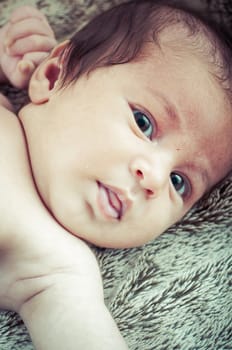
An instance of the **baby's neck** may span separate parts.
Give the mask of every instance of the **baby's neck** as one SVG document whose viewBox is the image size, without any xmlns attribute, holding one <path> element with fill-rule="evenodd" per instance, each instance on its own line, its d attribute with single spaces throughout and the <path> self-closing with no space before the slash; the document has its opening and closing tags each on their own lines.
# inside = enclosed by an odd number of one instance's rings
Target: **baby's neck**
<svg viewBox="0 0 232 350">
<path fill-rule="evenodd" d="M 46 136 L 44 130 L 46 130 L 46 125 L 44 129 L 41 116 L 43 115 L 38 106 L 36 116 L 33 108 L 31 110 L 30 106 L 33 104 L 28 104 L 20 110 L 19 115 L 18 115 L 22 125 L 24 132 L 26 143 L 27 145 L 28 157 L 31 167 L 33 178 L 37 189 L 39 193 L 43 200 L 47 203 L 48 197 L 48 192 L 47 188 L 46 181 L 47 176 L 45 176 L 46 172 L 46 164 L 47 160 L 46 153 Z"/>
</svg>

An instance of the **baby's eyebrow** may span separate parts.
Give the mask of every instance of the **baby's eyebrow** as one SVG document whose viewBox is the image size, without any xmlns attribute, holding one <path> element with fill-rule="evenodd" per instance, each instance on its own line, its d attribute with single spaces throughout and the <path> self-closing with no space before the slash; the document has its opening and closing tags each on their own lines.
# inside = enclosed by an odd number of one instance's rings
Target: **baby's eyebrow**
<svg viewBox="0 0 232 350">
<path fill-rule="evenodd" d="M 178 128 L 180 126 L 181 122 L 180 116 L 174 103 L 168 99 L 167 98 L 163 93 L 159 91 L 155 91 L 152 87 L 149 87 L 150 92 L 153 98 L 157 99 L 158 98 L 161 102 L 164 109 L 166 113 L 165 112 L 165 117 L 169 119 L 169 123 L 172 125 L 174 125 Z"/>
<path fill-rule="evenodd" d="M 191 163 L 187 163 L 189 164 L 186 164 L 186 167 L 189 171 L 194 172 L 194 173 L 199 175 L 203 184 L 204 184 L 205 189 L 204 193 L 208 191 L 210 187 L 210 179 L 209 174 L 206 168 L 201 166 L 200 164 Z"/>
<path fill-rule="evenodd" d="M 167 114 L 167 115 L 172 122 L 179 126 L 180 122 L 180 119 L 177 110 L 176 106 L 170 101 L 168 101 L 164 95 L 159 96 L 162 98 L 164 105 L 165 110 Z"/>
</svg>

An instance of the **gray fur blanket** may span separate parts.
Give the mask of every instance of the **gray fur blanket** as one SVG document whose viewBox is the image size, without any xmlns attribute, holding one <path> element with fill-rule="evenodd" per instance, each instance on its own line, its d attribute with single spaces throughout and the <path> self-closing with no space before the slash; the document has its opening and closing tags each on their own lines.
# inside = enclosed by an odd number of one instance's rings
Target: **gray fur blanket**
<svg viewBox="0 0 232 350">
<path fill-rule="evenodd" d="M 120 250 L 101 249 L 93 248 L 99 260 L 103 278 L 106 302 L 114 317 L 131 350 L 232 350 L 232 176 L 226 180 L 186 216 L 183 221 L 170 229 L 156 240 L 140 248 Z M 69 35 L 97 13 L 119 2 L 118 0 L 0 0 L 0 25 L 4 23 L 9 14 L 14 7 L 25 3 L 37 5 L 48 17 L 52 26 L 60 40 Z M 0 350 L 29 350 L 33 349 L 27 330 L 18 316 L 11 312 L 1 311 L 0 316 Z M 232 33 L 232 0 L 188 0 L 192 5 L 199 6 L 210 15 L 214 16 L 216 20 L 225 22 Z M 21 94 L 8 87 L 4 87 L 5 91 L 15 103 L 20 103 Z"/>
</svg>

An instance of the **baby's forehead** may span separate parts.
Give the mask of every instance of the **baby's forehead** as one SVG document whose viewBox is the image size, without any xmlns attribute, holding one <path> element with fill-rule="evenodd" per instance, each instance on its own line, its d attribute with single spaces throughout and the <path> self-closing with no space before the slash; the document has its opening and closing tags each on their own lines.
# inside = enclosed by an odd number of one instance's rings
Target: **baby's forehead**
<svg viewBox="0 0 232 350">
<path fill-rule="evenodd" d="M 204 29 L 203 25 L 199 22 L 199 26 L 197 30 L 192 30 L 186 22 L 182 21 L 176 23 L 171 23 L 170 25 L 166 25 L 160 32 L 157 37 L 157 43 L 161 50 L 169 49 L 175 50 L 176 54 L 186 52 L 201 56 L 209 49 L 212 45 L 210 38 L 207 33 Z"/>
<path fill-rule="evenodd" d="M 152 31 L 148 40 L 148 45 L 146 42 L 141 51 L 147 53 L 146 48 L 149 48 L 148 55 L 158 51 L 165 56 L 168 64 L 168 58 L 170 60 L 181 57 L 181 59 L 186 61 L 186 63 L 190 60 L 196 60 L 204 65 L 205 69 L 210 73 L 213 80 L 217 81 L 220 88 L 226 91 L 231 88 L 230 83 L 230 77 L 224 56 L 225 50 L 216 33 L 209 27 L 200 21 L 197 21 L 198 25 L 197 26 L 191 26 L 191 24 L 183 20 L 178 22 L 174 21 L 164 26 L 160 31 L 155 38 Z"/>
<path fill-rule="evenodd" d="M 140 52 L 139 56 L 135 58 L 135 61 L 139 60 L 146 61 L 150 57 L 156 56 L 165 61 L 166 65 L 172 64 L 181 60 L 184 64 L 186 61 L 186 65 L 191 62 L 197 61 L 197 63 L 203 64 L 205 70 L 209 72 L 210 64 L 208 54 L 211 50 L 211 45 L 209 39 L 204 35 L 199 34 L 195 35 L 189 34 L 188 29 L 183 22 L 179 24 L 175 24 L 165 27 L 163 31 L 159 33 L 159 35 L 155 41 L 152 39 L 145 43 Z M 157 61 L 153 60 L 153 64 L 156 64 Z"/>
</svg>

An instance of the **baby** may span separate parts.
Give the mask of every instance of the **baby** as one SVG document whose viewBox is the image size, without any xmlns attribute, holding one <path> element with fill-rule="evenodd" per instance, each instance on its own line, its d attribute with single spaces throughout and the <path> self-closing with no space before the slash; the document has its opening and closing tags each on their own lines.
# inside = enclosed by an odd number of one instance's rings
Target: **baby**
<svg viewBox="0 0 232 350">
<path fill-rule="evenodd" d="M 30 79 L 29 92 L 31 102 L 20 111 L 19 115 L 24 131 L 33 178 L 33 183 L 31 178 L 22 134 L 16 119 L 4 115 L 2 123 L 2 150 L 6 150 L 4 168 L 1 172 L 4 196 L 0 208 L 6 221 L 0 243 L 3 251 L 9 250 L 10 262 L 5 258 L 2 270 L 3 280 L 13 296 L 0 298 L 3 306 L 18 311 L 23 318 L 35 343 L 41 349 L 62 348 L 59 337 L 43 335 L 42 346 L 40 337 L 61 311 L 56 303 L 61 300 L 67 310 L 74 308 L 75 314 L 68 312 L 56 327 L 57 336 L 63 324 L 71 324 L 67 339 L 75 339 L 85 349 L 96 349 L 96 343 L 102 342 L 98 348 L 125 349 L 125 345 L 114 323 L 104 305 L 101 283 L 96 262 L 86 244 L 74 236 L 103 247 L 121 248 L 141 245 L 159 235 L 176 222 L 208 191 L 230 171 L 232 162 L 231 143 L 231 77 L 230 66 L 232 50 L 226 40 L 212 27 L 193 14 L 162 2 L 144 1 L 135 1 L 119 6 L 97 17 L 69 41 L 59 44 L 45 60 L 38 59 L 35 65 L 40 63 Z M 8 286 L 13 283 L 23 293 L 19 302 L 19 293 Z M 91 320 L 94 314 L 98 315 L 98 324 L 95 330 Z M 47 320 L 41 321 L 49 303 L 50 312 Z M 18 272 L 12 271 L 12 261 L 18 261 Z M 14 189 L 9 179 L 11 172 L 14 176 Z M 17 225 L 17 233 L 12 224 L 12 216 Z M 34 182 L 43 203 L 38 200 Z M 21 287 L 18 280 L 23 281 L 23 292 Z M 33 66 L 26 69 L 29 73 L 33 70 Z M 6 201 L 12 205 L 6 208 Z"/>
</svg>

